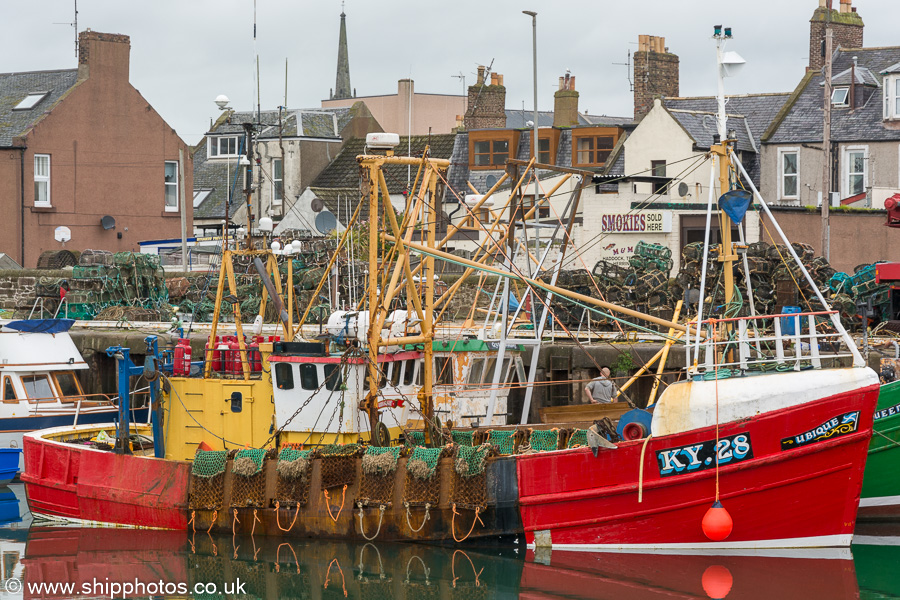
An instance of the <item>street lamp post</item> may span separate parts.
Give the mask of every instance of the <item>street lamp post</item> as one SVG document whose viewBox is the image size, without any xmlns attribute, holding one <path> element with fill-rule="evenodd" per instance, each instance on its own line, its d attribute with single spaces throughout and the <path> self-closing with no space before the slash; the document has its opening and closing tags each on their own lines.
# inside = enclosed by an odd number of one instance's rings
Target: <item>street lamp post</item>
<svg viewBox="0 0 900 600">
<path fill-rule="evenodd" d="M 532 146 L 532 157 L 537 164 L 539 155 L 538 118 L 538 91 L 537 68 L 537 52 L 536 21 L 537 13 L 533 11 L 521 11 L 525 14 L 531 16 L 533 28 L 533 108 L 534 112 L 533 121 Z M 534 175 L 535 175 L 533 201 L 533 206 L 537 207 L 539 199 L 539 185 L 537 175 L 537 171 L 535 168 Z M 535 242 L 540 249 L 540 227 L 535 227 Z M 537 225 L 540 223 L 540 212 L 539 208 L 535 208 L 534 219 Z"/>
</svg>

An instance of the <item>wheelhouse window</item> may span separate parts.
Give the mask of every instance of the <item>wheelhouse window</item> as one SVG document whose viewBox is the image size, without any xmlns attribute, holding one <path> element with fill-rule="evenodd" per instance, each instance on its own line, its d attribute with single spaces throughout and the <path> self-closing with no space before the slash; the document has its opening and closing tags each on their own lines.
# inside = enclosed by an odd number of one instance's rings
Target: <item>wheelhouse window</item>
<svg viewBox="0 0 900 600">
<path fill-rule="evenodd" d="M 222 158 L 237 157 L 239 150 L 239 142 L 237 136 L 217 136 L 208 138 L 208 158 Z"/>
<path fill-rule="evenodd" d="M 324 365 L 325 386 L 328 391 L 339 391 L 343 385 L 342 376 L 339 364 L 330 364 L 328 363 Z"/>
<path fill-rule="evenodd" d="M 294 388 L 293 373 L 293 368 L 291 363 L 275 363 L 275 374 L 276 384 L 279 389 L 289 390 Z"/>
<path fill-rule="evenodd" d="M 513 130 L 498 130 L 496 131 L 486 131 L 470 132 L 469 137 L 470 168 L 504 168 L 508 159 L 515 153 L 517 142 L 517 132 Z"/>
<path fill-rule="evenodd" d="M 5 376 L 3 382 L 3 402 L 17 402 L 18 400 L 16 392 L 12 381 L 9 376 Z"/>
<path fill-rule="evenodd" d="M 590 128 L 581 131 L 573 129 L 573 139 L 575 166 L 603 166 L 609 157 L 617 142 L 618 136 L 618 129 L 612 128 Z"/>
<path fill-rule="evenodd" d="M 405 361 L 405 367 L 403 377 L 403 383 L 408 386 L 413 384 L 414 380 L 415 373 L 416 367 L 416 360 L 413 359 Z"/>
<path fill-rule="evenodd" d="M 50 183 L 50 155 L 44 154 L 35 154 L 34 159 L 34 202 L 35 206 L 51 206 Z"/>
<path fill-rule="evenodd" d="M 481 383 L 485 360 L 481 358 L 476 358 L 472 360 L 467 381 L 470 385 L 477 385 Z"/>
<path fill-rule="evenodd" d="M 300 380 L 302 389 L 307 390 L 315 390 L 319 388 L 318 370 L 316 364 L 301 364 L 299 367 Z"/>
<path fill-rule="evenodd" d="M 54 374 L 54 377 L 59 396 L 63 398 L 73 398 L 77 399 L 82 393 L 74 372 L 62 372 Z"/>
<path fill-rule="evenodd" d="M 283 200 L 284 194 L 283 167 L 283 163 L 282 159 L 274 159 L 272 167 L 273 199 L 273 205 L 281 205 Z"/>
<path fill-rule="evenodd" d="M 798 199 L 799 183 L 799 170 L 798 166 L 799 154 L 799 150 L 795 148 L 783 148 L 778 150 L 779 172 L 779 197 L 783 199 Z"/>
<path fill-rule="evenodd" d="M 21 379 L 25 392 L 27 398 L 32 402 L 52 402 L 57 401 L 48 376 L 44 375 L 35 375 L 33 376 L 23 376 Z"/>
<path fill-rule="evenodd" d="M 454 383 L 453 362 L 452 357 L 434 357 L 434 367 L 433 380 L 436 385 L 453 385 Z"/>
<path fill-rule="evenodd" d="M 165 211 L 170 212 L 178 211 L 178 161 L 165 161 Z"/>
<path fill-rule="evenodd" d="M 391 368 L 389 377 L 390 383 L 392 387 L 396 387 L 400 385 L 401 378 L 402 362 L 399 361 L 391 363 L 390 369 Z"/>
</svg>

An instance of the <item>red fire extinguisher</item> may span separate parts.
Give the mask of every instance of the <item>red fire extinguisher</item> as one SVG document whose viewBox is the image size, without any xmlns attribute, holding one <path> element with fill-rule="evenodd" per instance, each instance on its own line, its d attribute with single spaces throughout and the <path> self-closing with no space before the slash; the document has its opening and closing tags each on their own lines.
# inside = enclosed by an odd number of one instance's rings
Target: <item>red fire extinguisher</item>
<svg viewBox="0 0 900 600">
<path fill-rule="evenodd" d="M 259 344 L 255 337 L 249 346 L 249 355 L 251 371 L 255 373 L 261 372 L 262 368 L 261 361 L 261 354 L 259 350 Z"/>
<path fill-rule="evenodd" d="M 175 355 L 173 367 L 173 374 L 177 376 L 189 376 L 192 356 L 192 352 L 189 339 L 179 339 L 174 351 Z"/>
<path fill-rule="evenodd" d="M 240 354 L 240 346 L 236 337 L 232 337 L 231 341 L 228 342 L 228 347 L 229 349 L 228 354 L 229 356 L 226 362 L 226 371 L 233 375 L 237 375 L 243 372 L 242 367 L 242 360 Z"/>
</svg>

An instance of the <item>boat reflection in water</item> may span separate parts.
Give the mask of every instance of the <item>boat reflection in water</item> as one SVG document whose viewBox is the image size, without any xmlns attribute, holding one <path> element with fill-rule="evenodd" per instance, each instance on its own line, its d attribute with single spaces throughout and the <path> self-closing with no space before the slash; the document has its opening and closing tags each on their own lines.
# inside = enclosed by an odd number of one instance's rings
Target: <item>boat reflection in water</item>
<svg viewBox="0 0 900 600">
<path fill-rule="evenodd" d="M 520 589 L 520 597 L 532 599 L 571 598 L 635 599 L 698 598 L 758 599 L 773 600 L 781 598 L 849 599 L 859 597 L 854 566 L 850 549 L 843 548 L 748 552 L 744 551 L 739 555 L 697 555 L 554 552 L 545 556 L 528 552 Z"/>
<path fill-rule="evenodd" d="M 738 555 L 706 555 L 589 553 L 555 551 L 547 554 L 511 550 L 487 553 L 474 548 L 465 550 L 413 544 L 359 543 L 309 541 L 282 543 L 272 537 L 213 537 L 199 530 L 194 536 L 177 531 L 48 527 L 34 527 L 27 533 L 27 544 L 14 542 L 14 531 L 0 529 L 4 576 L 23 578 L 25 598 L 110 598 L 116 590 L 102 585 L 143 583 L 146 591 L 118 592 L 118 598 L 187 598 L 198 597 L 282 599 L 307 598 L 395 598 L 421 600 L 432 598 L 614 599 L 749 598 L 771 600 L 782 598 L 848 599 L 900 597 L 894 569 L 900 562 L 900 546 L 866 545 L 846 549 L 790 550 Z M 37 593 L 34 584 L 72 585 L 70 592 L 61 587 Z M 172 584 L 160 594 L 150 584 Z M 871 537 L 870 541 L 881 543 L 899 538 Z M 0 590 L 0 598 L 22 598 Z"/>
<path fill-rule="evenodd" d="M 900 563 L 900 524 L 858 524 L 852 550 L 860 588 L 860 598 L 869 599 L 900 598 L 900 577 L 897 572 L 897 568 Z"/>
</svg>

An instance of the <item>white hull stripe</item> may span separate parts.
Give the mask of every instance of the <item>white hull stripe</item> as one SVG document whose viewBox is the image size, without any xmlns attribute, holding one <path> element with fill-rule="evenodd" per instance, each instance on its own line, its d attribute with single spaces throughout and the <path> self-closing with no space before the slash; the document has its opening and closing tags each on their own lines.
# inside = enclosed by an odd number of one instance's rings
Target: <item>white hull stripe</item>
<svg viewBox="0 0 900 600">
<path fill-rule="evenodd" d="M 861 498 L 859 505 L 861 507 L 885 506 L 900 505 L 900 496 L 887 496 L 883 497 Z"/>
<path fill-rule="evenodd" d="M 809 548 L 824 548 L 849 547 L 852 540 L 852 534 L 832 535 L 780 539 L 724 542 L 688 543 L 632 544 L 552 544 L 551 550 L 596 552 L 651 553 L 664 553 L 668 552 L 682 554 L 727 554 L 729 550 L 751 550 Z M 528 549 L 535 549 L 535 544 L 528 544 Z M 687 550 L 692 552 L 683 552 Z"/>
</svg>

